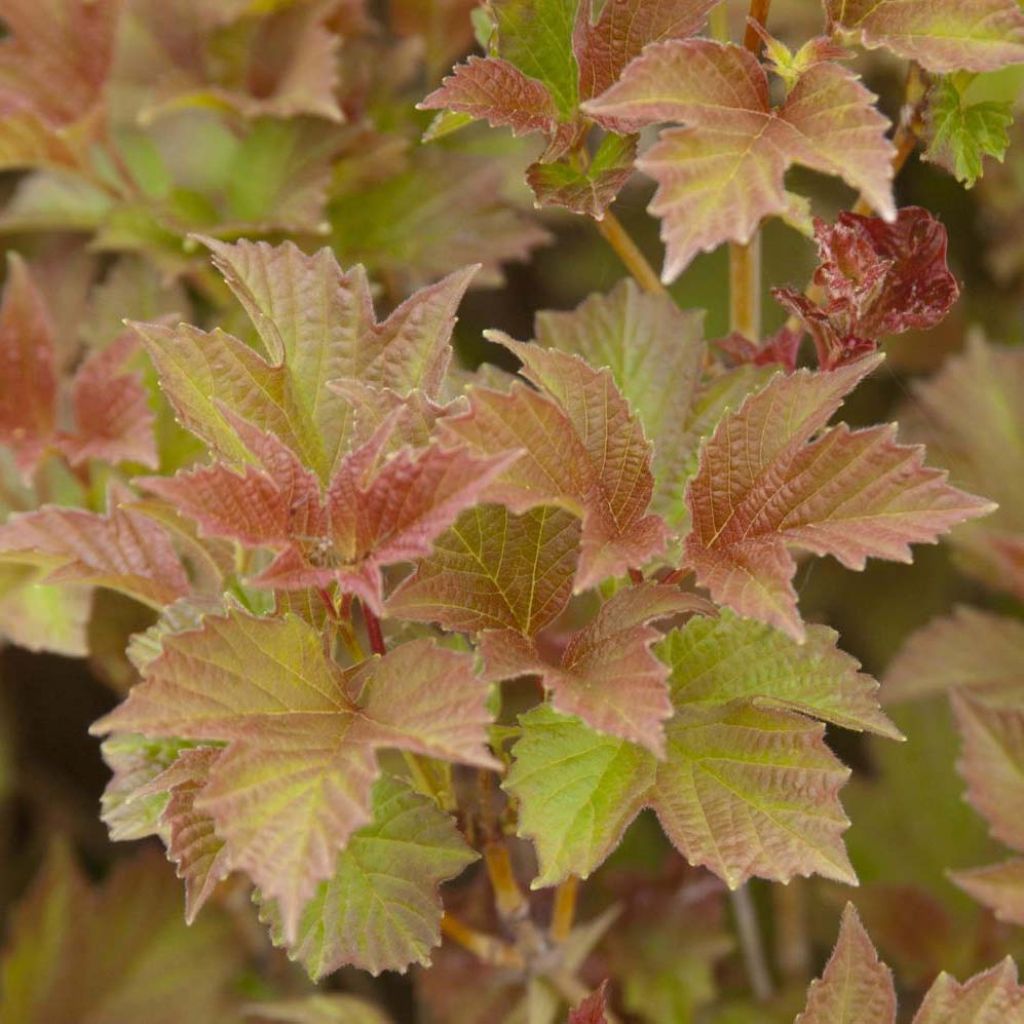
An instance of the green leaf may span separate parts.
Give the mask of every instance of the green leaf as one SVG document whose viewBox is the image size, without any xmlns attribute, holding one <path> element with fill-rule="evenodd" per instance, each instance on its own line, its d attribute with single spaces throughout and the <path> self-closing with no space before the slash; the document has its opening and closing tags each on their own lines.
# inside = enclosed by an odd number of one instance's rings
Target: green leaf
<svg viewBox="0 0 1024 1024">
<path fill-rule="evenodd" d="M 527 169 L 527 182 L 533 190 L 538 206 L 561 206 L 573 212 L 599 220 L 631 176 L 636 152 L 636 136 L 605 135 L 590 161 L 584 169 L 568 158 L 550 163 L 536 162 Z"/>
<path fill-rule="evenodd" d="M 439 944 L 442 907 L 437 890 L 438 884 L 457 875 L 479 856 L 466 844 L 451 818 L 399 780 L 385 776 L 374 784 L 372 822 L 356 832 L 338 856 L 331 876 L 320 884 L 302 913 L 295 941 L 288 943 L 289 958 L 300 961 L 315 981 L 347 964 L 378 974 L 384 970 L 405 970 L 411 963 L 430 964 L 430 950 Z M 271 922 L 275 944 L 284 944 L 280 914 L 271 903 L 261 907 L 261 919 Z"/>
<path fill-rule="evenodd" d="M 926 114 L 927 145 L 923 155 L 925 160 L 939 164 L 967 187 L 971 188 L 982 175 L 984 156 L 992 156 L 1001 162 L 1009 143 L 1008 129 L 1013 123 L 1013 102 L 966 102 L 954 76 L 944 76 L 935 83 L 928 95 Z"/>
</svg>

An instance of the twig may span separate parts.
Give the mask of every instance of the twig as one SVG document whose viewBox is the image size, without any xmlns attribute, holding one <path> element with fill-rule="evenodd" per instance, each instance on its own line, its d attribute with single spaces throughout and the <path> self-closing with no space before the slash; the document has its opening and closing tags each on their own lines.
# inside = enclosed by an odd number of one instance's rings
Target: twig
<svg viewBox="0 0 1024 1024">
<path fill-rule="evenodd" d="M 652 294 L 667 294 L 659 278 L 636 244 L 613 213 L 608 209 L 601 220 L 596 222 L 599 231 L 614 250 L 641 288 Z"/>
<path fill-rule="evenodd" d="M 553 912 L 549 932 L 551 939 L 557 943 L 562 943 L 568 938 L 574 922 L 579 884 L 579 876 L 571 875 L 556 889 Z"/>
<path fill-rule="evenodd" d="M 737 929 L 737 933 L 746 969 L 755 998 L 762 1003 L 770 1001 L 774 994 L 774 985 L 769 972 L 756 914 L 748 888 L 745 884 L 730 894 Z"/>
<path fill-rule="evenodd" d="M 521 968 L 525 966 L 525 962 L 520 952 L 513 946 L 495 937 L 479 931 L 467 925 L 446 911 L 442 917 L 441 928 L 443 935 L 465 948 L 484 962 L 494 966 Z"/>
</svg>

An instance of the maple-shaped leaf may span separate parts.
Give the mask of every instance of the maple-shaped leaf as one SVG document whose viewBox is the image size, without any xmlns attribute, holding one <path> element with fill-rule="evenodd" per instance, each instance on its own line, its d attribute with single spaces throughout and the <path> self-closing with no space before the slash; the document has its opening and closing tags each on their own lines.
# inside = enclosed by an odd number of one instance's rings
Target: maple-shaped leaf
<svg viewBox="0 0 1024 1024">
<path fill-rule="evenodd" d="M 946 468 L 960 485 L 999 502 L 991 517 L 958 530 L 951 539 L 966 568 L 986 583 L 1024 598 L 1024 476 L 1017 471 L 1017 455 L 1024 438 L 1024 348 L 989 344 L 977 335 L 967 339 L 965 351 L 948 360 L 936 377 L 913 384 L 914 402 L 902 419 L 914 440 L 926 443 L 931 457 Z"/>
<path fill-rule="evenodd" d="M 290 589 L 338 583 L 346 592 L 355 593 L 376 611 L 382 612 L 383 566 L 429 554 L 434 538 L 445 531 L 464 508 L 472 504 L 515 455 L 476 456 L 465 447 L 445 447 L 435 442 L 420 450 L 404 448 L 385 460 L 381 456 L 398 420 L 394 414 L 360 447 L 342 458 L 324 495 L 315 476 L 300 463 L 294 452 L 270 433 L 261 432 L 228 415 L 234 429 L 260 464 L 236 472 L 221 464 L 178 473 L 174 478 L 145 478 L 144 485 L 196 521 L 204 535 L 237 539 L 248 546 L 269 547 L 279 555 L 254 581 L 257 585 Z"/>
<path fill-rule="evenodd" d="M 119 491 L 112 491 L 109 497 L 110 511 L 104 515 L 80 509 L 47 505 L 37 510 L 13 515 L 0 529 L 0 556 L 3 560 L 39 566 L 47 571 L 43 582 L 99 586 L 119 591 L 159 609 L 188 593 L 190 588 L 183 566 L 164 529 L 144 515 L 119 505 Z"/>
<path fill-rule="evenodd" d="M 925 697 L 955 689 L 965 689 L 984 695 L 999 695 L 1001 691 L 1008 691 L 1008 695 L 1024 690 L 1024 623 L 1014 618 L 959 605 L 950 616 L 936 619 L 913 634 L 890 664 L 884 681 L 883 698 L 888 704 Z"/>
<path fill-rule="evenodd" d="M 995 864 L 949 872 L 951 880 L 976 900 L 992 910 L 998 920 L 1024 926 L 1024 858 L 1016 857 Z"/>
<path fill-rule="evenodd" d="M 771 107 L 768 76 L 756 57 L 744 48 L 695 38 L 648 47 L 607 92 L 584 105 L 584 110 L 603 123 L 641 125 L 676 121 L 688 127 L 668 129 L 636 164 L 660 185 L 649 209 L 662 220 L 662 236 L 667 248 L 662 279 L 672 282 L 699 252 L 712 250 L 725 241 L 749 242 L 764 217 L 792 214 L 794 201 L 783 185 L 785 172 L 794 163 L 843 178 L 888 219 L 896 215 L 891 192 L 893 147 L 884 134 L 888 123 L 874 105 L 875 97 L 846 69 L 833 62 L 819 62 L 806 69 L 779 108 Z"/>
<path fill-rule="evenodd" d="M 1002 962 L 961 984 L 944 971 L 935 979 L 911 1024 L 1024 1024 L 1024 989 L 1019 985 L 1017 967 L 1011 957 L 1006 957 Z"/>
<path fill-rule="evenodd" d="M 792 584 L 795 567 L 790 545 L 820 555 L 831 554 L 850 569 L 862 569 L 868 556 L 909 562 L 911 543 L 932 542 L 955 524 L 991 511 L 992 504 L 948 485 L 945 472 L 924 467 L 922 447 L 896 444 L 892 426 L 852 431 L 844 424 L 824 429 L 846 394 L 879 363 L 879 357 L 866 357 L 829 372 L 779 374 L 735 411 L 726 415 L 702 450 L 699 471 L 686 492 L 694 528 L 686 539 L 685 560 L 715 600 L 746 616 L 769 622 L 801 641 L 805 634 Z"/>
<path fill-rule="evenodd" d="M 25 897 L 12 916 L 0 964 L 0 985 L 4 994 L 0 1015 L 2 1024 L 49 1024 L 93 1021 L 108 1024 L 177 1024 L 184 1019 L 197 1024 L 219 1024 L 232 1016 L 244 958 L 229 918 L 214 911 L 189 929 L 181 919 L 180 893 L 167 864 L 151 849 L 141 850 L 135 857 L 118 859 L 102 884 L 93 887 L 72 861 L 65 846 L 55 845 Z"/>
<path fill-rule="evenodd" d="M 825 0 L 826 11 L 833 29 L 858 37 L 868 47 L 884 46 L 900 56 L 917 62 L 930 71 L 945 73 L 960 71 L 985 71 L 1024 61 L 1024 16 L 1015 0 L 972 0 L 968 4 L 957 0 L 928 0 L 924 2 L 901 2 L 897 0 Z"/>
<path fill-rule="evenodd" d="M 651 453 L 642 426 L 617 388 L 608 369 L 595 370 L 580 359 L 535 345 L 522 344 L 495 333 L 488 334 L 522 359 L 524 376 L 545 393 L 527 389 L 517 382 L 507 394 L 478 387 L 468 391 L 469 411 L 443 420 L 442 430 L 486 454 L 519 450 L 523 452 L 484 494 L 520 513 L 539 504 L 559 503 L 582 518 L 581 552 L 575 587 L 578 592 L 639 565 L 663 551 L 669 534 L 662 518 L 648 514 L 654 483 L 650 467 Z"/>
<path fill-rule="evenodd" d="M 893 223 L 844 211 L 833 226 L 816 219 L 815 230 L 820 261 L 812 280 L 824 295 L 817 303 L 795 289 L 773 289 L 775 298 L 805 323 L 816 345 L 819 365 L 828 369 L 872 351 L 884 335 L 931 328 L 943 319 L 959 296 L 959 286 L 946 265 L 947 235 L 944 226 L 922 207 L 902 207 Z"/>
<path fill-rule="evenodd" d="M 536 673 L 552 694 L 552 706 L 564 714 L 575 715 L 595 730 L 639 743 L 660 757 L 664 755 L 665 743 L 663 724 L 673 713 L 666 683 L 668 668 L 649 649 L 661 635 L 652 623 L 684 612 L 714 613 L 714 607 L 695 595 L 682 593 L 676 587 L 654 584 L 625 588 L 601 606 L 593 621 L 570 637 L 560 660 L 553 663 L 544 658 L 536 643 L 515 630 L 488 630 L 480 637 L 480 650 L 485 661 L 487 677 L 496 680 Z"/>
<path fill-rule="evenodd" d="M 236 611 L 223 617 L 208 616 L 199 630 L 171 635 L 164 640 L 163 653 L 146 667 L 144 682 L 134 687 L 125 703 L 93 726 L 94 732 L 128 731 L 158 738 L 183 738 L 229 744 L 209 769 L 209 780 L 194 800 L 194 809 L 211 815 L 217 835 L 225 842 L 229 866 L 246 871 L 267 897 L 279 903 L 286 939 L 294 941 L 302 911 L 321 881 L 330 877 L 336 858 L 354 832 L 370 820 L 370 793 L 379 771 L 375 752 L 388 747 L 489 767 L 496 764 L 485 748 L 486 689 L 474 674 L 471 656 L 415 640 L 345 672 L 325 656 L 320 632 L 296 616 L 263 620 Z"/>
<path fill-rule="evenodd" d="M 987 821 L 993 836 L 1017 850 L 1024 851 L 1024 712 L 1016 701 L 1003 706 L 966 693 L 954 692 L 951 697 L 963 743 L 962 754 L 958 767 L 967 784 L 968 799 Z"/>
<path fill-rule="evenodd" d="M 530 637 L 559 614 L 570 598 L 579 545 L 579 519 L 562 509 L 544 505 L 517 516 L 500 505 L 478 505 L 464 512 L 450 529 L 435 540 L 432 553 L 417 564 L 416 571 L 391 595 L 386 606 L 388 614 L 397 618 L 436 622 L 448 629 L 474 633 L 486 629 L 512 629 Z"/>
<path fill-rule="evenodd" d="M 982 175 L 984 157 L 991 156 L 1001 162 L 1009 144 L 1008 130 L 1013 122 L 1013 101 L 986 100 L 973 102 L 961 91 L 955 76 L 944 76 L 936 81 L 928 92 L 925 113 L 925 136 L 927 144 L 922 156 L 924 160 L 939 164 L 968 188 L 972 187 Z"/>
<path fill-rule="evenodd" d="M 437 886 L 460 873 L 479 856 L 467 845 L 450 817 L 395 777 L 384 776 L 375 783 L 372 800 L 372 822 L 354 833 L 338 857 L 328 880 L 321 882 L 302 914 L 294 941 L 287 943 L 289 957 L 302 963 L 314 981 L 348 964 L 377 974 L 384 970 L 404 971 L 412 963 L 429 966 L 431 950 L 439 944 L 442 909 Z M 280 915 L 273 903 L 261 907 L 261 918 L 271 924 L 276 944 L 283 944 Z"/>
<path fill-rule="evenodd" d="M 73 166 L 99 128 L 103 91 L 112 67 L 121 0 L 98 0 L 89 4 L 74 0 L 58 0 L 44 5 L 25 0 L 12 0 L 4 5 L 3 18 L 7 32 L 0 46 L 0 167 L 36 165 Z"/>
<path fill-rule="evenodd" d="M 290 242 L 274 247 L 264 243 L 240 242 L 233 245 L 209 240 L 216 264 L 259 331 L 268 358 L 221 330 L 206 333 L 189 326 L 136 325 L 159 373 L 161 384 L 183 424 L 229 461 L 251 461 L 230 419 L 230 414 L 277 435 L 325 483 L 346 450 L 351 421 L 344 398 L 326 386 L 330 380 L 347 377 L 406 394 L 417 387 L 436 396 L 450 357 L 450 338 L 457 306 L 474 271 L 470 267 L 414 294 L 379 324 L 375 318 L 368 279 L 360 266 L 345 274 L 326 247 L 309 257 Z"/>
<path fill-rule="evenodd" d="M 636 137 L 609 133 L 603 139 L 585 168 L 578 166 L 569 158 L 547 163 L 535 163 L 528 168 L 526 178 L 533 191 L 537 206 L 558 206 L 601 221 L 606 210 L 632 175 L 636 153 Z"/>
<path fill-rule="evenodd" d="M 864 730 L 898 740 L 902 735 L 878 707 L 878 682 L 859 671 L 860 663 L 837 647 L 838 636 L 834 630 L 821 625 L 809 625 L 804 643 L 798 645 L 787 635 L 757 621 L 740 618 L 725 608 L 715 617 L 694 617 L 683 627 L 671 631 L 655 650 L 670 670 L 669 685 L 677 704 L 708 705 L 744 698 L 754 699 L 760 706 L 784 708 L 817 717 L 856 731 Z M 750 658 L 756 651 L 756 669 Z"/>
<path fill-rule="evenodd" d="M 607 979 L 597 989 L 571 1010 L 568 1017 L 567 1024 L 607 1024 Z"/>
<path fill-rule="evenodd" d="M 887 966 L 879 961 L 878 955 L 852 903 L 847 903 L 843 914 L 837 943 L 820 979 L 816 979 L 810 986 L 805 1010 L 796 1019 L 795 1024 L 887 1024 L 894 1024 L 896 1017 L 896 995 L 891 972 Z"/>
</svg>

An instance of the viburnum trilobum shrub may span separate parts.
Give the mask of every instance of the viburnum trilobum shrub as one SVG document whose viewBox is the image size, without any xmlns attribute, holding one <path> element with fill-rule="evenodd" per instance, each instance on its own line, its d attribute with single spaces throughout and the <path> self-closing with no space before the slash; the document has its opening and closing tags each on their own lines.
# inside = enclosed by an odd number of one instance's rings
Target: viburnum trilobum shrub
<svg viewBox="0 0 1024 1024">
<path fill-rule="evenodd" d="M 13 646 L 85 659 L 108 690 L 91 725 L 108 772 L 99 814 L 113 840 L 147 840 L 134 855 L 111 850 L 30 758 L 0 759 L 6 939 L 0 974 L 3 1024 L 244 1021 L 733 1024 L 1014 1024 L 1024 1013 L 1013 955 L 1024 950 L 1024 349 L 986 340 L 985 325 L 1016 336 L 1024 158 L 1008 145 L 1024 60 L 1024 14 L 1012 0 L 487 0 L 0 0 L 0 226 L 10 251 L 0 313 L 0 628 Z M 59 704 L 26 725 L 14 700 L 0 718 L 11 751 L 68 733 Z M 931 188 L 973 248 L 962 283 L 947 265 L 948 230 L 926 203 Z M 872 561 L 902 563 L 950 535 L 919 575 L 849 576 Z M 640 205 L 647 200 L 664 245 L 660 274 L 652 269 Z M 918 149 L 924 184 L 906 200 L 895 178 Z M 30 687 L 33 660 L 5 661 L 4 685 Z M 881 689 L 832 626 L 886 671 Z M 587 261 L 605 243 L 629 275 Z M 950 693 L 958 740 L 934 696 Z M 475 331 L 455 333 L 461 306 Z"/>
</svg>

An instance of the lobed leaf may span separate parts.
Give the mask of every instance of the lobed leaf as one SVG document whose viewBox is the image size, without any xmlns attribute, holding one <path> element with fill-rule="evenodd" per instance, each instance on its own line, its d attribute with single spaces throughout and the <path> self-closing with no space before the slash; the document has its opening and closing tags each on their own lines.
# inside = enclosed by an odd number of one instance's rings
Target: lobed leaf
<svg viewBox="0 0 1024 1024">
<path fill-rule="evenodd" d="M 636 151 L 636 136 L 620 136 L 610 133 L 604 137 L 587 166 L 583 169 L 569 157 L 556 162 L 536 162 L 527 169 L 526 178 L 534 194 L 536 206 L 561 206 L 573 212 L 599 220 L 632 175 Z"/>
<path fill-rule="evenodd" d="M 936 978 L 913 1020 L 913 1024 L 1022 1024 L 1024 1020 L 1024 989 L 1018 984 L 1017 967 L 1008 956 L 993 968 L 978 974 L 961 984 L 944 971 Z"/>
<path fill-rule="evenodd" d="M 1013 858 L 996 864 L 950 872 L 950 879 L 972 897 L 990 909 L 999 920 L 1018 925 L 1024 925 L 1024 858 Z"/>
<path fill-rule="evenodd" d="M 662 237 L 667 247 L 663 279 L 672 282 L 699 252 L 712 250 L 725 241 L 748 243 L 763 218 L 793 215 L 793 200 L 784 187 L 784 174 L 793 163 L 842 177 L 889 220 L 896 216 L 891 191 L 893 148 L 885 136 L 886 120 L 874 106 L 875 97 L 847 70 L 835 63 L 819 62 L 806 69 L 779 109 L 771 108 L 768 76 L 754 55 L 741 47 L 695 39 L 651 45 L 603 95 L 584 104 L 583 109 L 601 123 L 636 126 L 671 121 L 689 126 L 667 130 L 636 164 L 659 184 L 649 212 L 662 219 Z"/>
<path fill-rule="evenodd" d="M 694 526 L 686 541 L 685 558 L 715 600 L 744 615 L 773 624 L 800 641 L 805 635 L 791 582 L 796 566 L 786 547 L 791 545 L 819 555 L 832 554 L 847 568 L 862 569 L 868 556 L 909 562 L 909 544 L 932 541 L 955 524 L 991 511 L 991 504 L 949 486 L 944 472 L 923 466 L 923 448 L 896 444 L 890 426 L 852 432 L 843 424 L 821 432 L 847 392 L 880 361 L 871 356 L 828 372 L 779 374 L 735 411 L 726 415 L 702 450 L 700 469 L 686 492 Z"/>
<path fill-rule="evenodd" d="M 288 943 L 289 957 L 302 963 L 315 981 L 347 964 L 378 974 L 383 970 L 404 970 L 412 963 L 429 966 L 431 949 L 439 944 L 442 907 L 437 886 L 460 873 L 479 856 L 468 847 L 449 816 L 397 779 L 385 775 L 375 783 L 372 800 L 372 822 L 355 832 L 337 859 L 330 877 L 321 883 L 302 913 L 295 940 Z M 271 923 L 275 944 L 284 944 L 280 912 L 272 903 L 261 906 L 261 918 Z"/>
<path fill-rule="evenodd" d="M 224 841 L 229 867 L 244 869 L 267 896 L 279 904 L 286 940 L 294 941 L 303 908 L 320 882 L 330 876 L 338 852 L 344 849 L 352 833 L 370 820 L 370 793 L 379 772 L 375 751 L 391 747 L 491 768 L 495 761 L 485 750 L 486 690 L 473 673 L 472 658 L 419 639 L 345 672 L 325 656 L 319 631 L 294 615 L 264 620 L 235 611 L 223 617 L 207 616 L 199 630 L 167 636 L 161 655 L 147 666 L 144 679 L 122 705 L 93 725 L 93 732 L 128 731 L 159 738 L 181 737 L 229 744 L 214 763 L 193 808 L 212 817 L 217 836 Z"/>
</svg>

